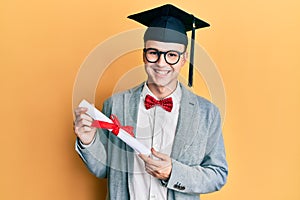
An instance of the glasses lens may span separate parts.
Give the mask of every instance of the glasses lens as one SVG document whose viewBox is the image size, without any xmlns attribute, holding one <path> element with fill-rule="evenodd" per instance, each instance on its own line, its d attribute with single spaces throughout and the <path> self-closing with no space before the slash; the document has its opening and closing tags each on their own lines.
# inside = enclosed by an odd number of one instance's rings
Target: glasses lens
<svg viewBox="0 0 300 200">
<path fill-rule="evenodd" d="M 181 53 L 173 50 L 165 52 L 161 52 L 156 49 L 152 48 L 148 48 L 150 49 L 144 49 L 145 54 L 147 61 L 153 63 L 157 62 L 160 58 L 160 55 L 163 54 L 166 62 L 171 65 L 175 64 L 179 61 Z"/>
<path fill-rule="evenodd" d="M 159 57 L 159 51 L 155 49 L 147 49 L 146 52 L 146 57 L 149 62 L 151 62 L 156 63 L 154 62 L 158 61 Z"/>
<path fill-rule="evenodd" d="M 165 58 L 166 62 L 170 64 L 176 64 L 180 58 L 180 56 L 179 52 L 173 51 L 168 51 L 167 53 L 166 51 Z"/>
</svg>

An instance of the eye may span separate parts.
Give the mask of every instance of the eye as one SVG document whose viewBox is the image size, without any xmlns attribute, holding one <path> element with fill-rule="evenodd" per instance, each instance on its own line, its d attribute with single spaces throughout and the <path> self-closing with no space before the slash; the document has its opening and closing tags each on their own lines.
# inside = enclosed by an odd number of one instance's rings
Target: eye
<svg viewBox="0 0 300 200">
<path fill-rule="evenodd" d="M 168 51 L 167 56 L 170 57 L 174 58 L 179 56 L 177 52 L 169 52 Z"/>
<path fill-rule="evenodd" d="M 146 49 L 146 54 L 149 55 L 154 56 L 159 54 L 158 50 L 153 48 L 150 48 Z"/>
<path fill-rule="evenodd" d="M 154 50 L 150 50 L 149 49 L 148 54 L 153 55 L 157 55 L 158 53 L 159 52 Z"/>
</svg>

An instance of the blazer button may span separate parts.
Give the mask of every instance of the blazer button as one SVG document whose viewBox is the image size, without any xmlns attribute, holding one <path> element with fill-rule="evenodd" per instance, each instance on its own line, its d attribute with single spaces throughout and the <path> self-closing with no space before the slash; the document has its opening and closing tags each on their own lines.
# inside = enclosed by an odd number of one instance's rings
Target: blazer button
<svg viewBox="0 0 300 200">
<path fill-rule="evenodd" d="M 179 187 L 176 183 L 173 187 L 177 189 L 179 189 Z"/>
</svg>

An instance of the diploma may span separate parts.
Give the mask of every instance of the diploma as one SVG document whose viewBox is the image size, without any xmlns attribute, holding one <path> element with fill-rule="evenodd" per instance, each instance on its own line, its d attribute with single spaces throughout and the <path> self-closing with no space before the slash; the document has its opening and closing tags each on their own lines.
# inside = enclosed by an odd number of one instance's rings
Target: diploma
<svg viewBox="0 0 300 200">
<path fill-rule="evenodd" d="M 113 130 L 113 128 L 106 128 L 110 131 L 113 131 L 115 135 L 127 144 L 138 153 L 143 154 L 150 155 L 151 153 L 150 149 L 147 148 L 135 138 L 128 132 L 121 127 L 123 126 L 120 126 L 117 130 L 117 135 L 115 132 L 116 130 Z M 106 116 L 92 105 L 88 102 L 86 100 L 82 100 L 79 105 L 79 107 L 84 107 L 88 109 L 86 113 L 92 117 L 93 119 L 99 121 L 113 125 L 115 124 L 115 119 L 114 121 Z M 95 121 L 92 123 L 94 124 Z"/>
</svg>

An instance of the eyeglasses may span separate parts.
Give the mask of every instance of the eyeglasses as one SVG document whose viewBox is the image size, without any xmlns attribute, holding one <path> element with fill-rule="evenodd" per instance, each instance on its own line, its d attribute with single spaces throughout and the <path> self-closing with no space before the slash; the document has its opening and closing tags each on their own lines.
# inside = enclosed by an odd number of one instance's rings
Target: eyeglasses
<svg viewBox="0 0 300 200">
<path fill-rule="evenodd" d="M 173 50 L 165 51 L 167 52 L 160 51 L 154 48 L 144 48 L 143 50 L 145 54 L 146 60 L 151 63 L 156 63 L 160 58 L 161 54 L 163 54 L 166 62 L 167 63 L 171 65 L 175 65 L 180 60 L 180 56 L 185 52 L 181 52 Z"/>
</svg>

